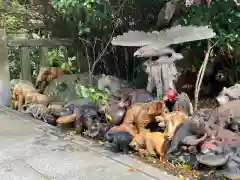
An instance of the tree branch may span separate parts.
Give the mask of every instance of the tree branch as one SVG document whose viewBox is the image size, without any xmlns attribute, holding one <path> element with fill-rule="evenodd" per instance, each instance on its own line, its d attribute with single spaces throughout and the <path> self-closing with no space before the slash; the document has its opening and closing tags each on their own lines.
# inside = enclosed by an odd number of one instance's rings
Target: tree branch
<svg viewBox="0 0 240 180">
<path fill-rule="evenodd" d="M 205 55 L 205 57 L 200 69 L 198 73 L 196 82 L 195 87 L 194 100 L 195 102 L 194 107 L 194 111 L 198 110 L 197 109 L 198 104 L 198 100 L 200 89 L 204 75 L 206 68 L 210 55 L 211 52 L 213 48 L 218 42 L 218 40 L 212 47 L 210 41 L 208 41 L 208 49 Z"/>
</svg>

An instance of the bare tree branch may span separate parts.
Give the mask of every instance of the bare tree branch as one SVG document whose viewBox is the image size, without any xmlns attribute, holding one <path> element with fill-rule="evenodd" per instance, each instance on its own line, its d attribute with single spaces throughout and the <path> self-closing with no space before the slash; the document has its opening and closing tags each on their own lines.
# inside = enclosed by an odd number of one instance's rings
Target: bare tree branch
<svg viewBox="0 0 240 180">
<path fill-rule="evenodd" d="M 205 57 L 200 69 L 198 73 L 196 82 L 195 86 L 194 101 L 195 102 L 194 107 L 194 111 L 198 110 L 197 109 L 198 104 L 198 100 L 200 89 L 204 75 L 206 68 L 207 64 L 209 60 L 210 55 L 213 48 L 218 42 L 218 40 L 212 47 L 210 41 L 208 41 L 208 49 L 205 55 Z"/>
</svg>

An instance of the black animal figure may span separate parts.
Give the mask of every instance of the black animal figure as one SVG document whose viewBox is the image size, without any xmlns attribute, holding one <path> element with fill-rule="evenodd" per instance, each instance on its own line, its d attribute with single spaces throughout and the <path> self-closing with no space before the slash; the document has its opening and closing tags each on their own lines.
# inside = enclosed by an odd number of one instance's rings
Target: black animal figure
<svg viewBox="0 0 240 180">
<path fill-rule="evenodd" d="M 110 125 L 112 124 L 106 123 L 98 123 L 94 125 L 93 125 L 89 131 L 89 135 L 93 138 L 100 140 L 104 140 L 104 138 L 106 134 L 112 126 Z"/>
<path fill-rule="evenodd" d="M 58 119 L 54 116 L 50 114 L 44 114 L 42 118 L 43 118 L 43 121 L 51 125 L 56 126 L 57 124 L 56 123 L 56 119 Z"/>
<path fill-rule="evenodd" d="M 118 131 L 112 130 L 108 132 L 105 137 L 105 144 L 104 142 L 105 147 L 110 149 L 111 151 L 116 152 L 123 152 L 123 154 L 127 154 L 129 151 L 130 147 L 129 145 L 133 138 L 132 137 L 128 132 Z"/>
<path fill-rule="evenodd" d="M 97 105 L 91 104 L 85 104 L 87 105 L 76 106 L 74 109 L 73 114 L 75 114 L 76 115 L 75 126 L 76 133 L 79 134 L 83 132 L 85 130 L 89 130 L 91 133 L 91 129 L 96 129 L 97 124 L 100 123 L 101 119 L 100 115 L 99 114 Z"/>
</svg>

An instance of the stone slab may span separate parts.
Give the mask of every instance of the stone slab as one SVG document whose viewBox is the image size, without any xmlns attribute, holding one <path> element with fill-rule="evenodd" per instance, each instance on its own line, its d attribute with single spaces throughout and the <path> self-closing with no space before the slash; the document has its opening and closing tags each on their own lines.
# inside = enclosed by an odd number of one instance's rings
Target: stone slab
<svg viewBox="0 0 240 180">
<path fill-rule="evenodd" d="M 0 113 L 0 179 L 2 179 L 1 174 L 9 169 L 11 173 L 5 175 L 3 180 L 6 180 L 5 176 L 14 179 L 14 175 L 24 178 L 24 176 L 20 173 L 29 171 L 29 175 L 25 177 L 25 179 L 37 179 L 42 176 L 50 180 L 101 180 L 128 180 L 132 178 L 140 180 L 151 180 L 155 179 L 160 180 L 178 180 L 178 178 L 167 174 L 162 170 L 153 167 L 129 156 L 113 153 L 105 149 L 100 145 L 95 142 L 79 136 L 68 136 L 58 128 L 47 124 L 6 108 L 1 108 Z M 133 172 L 129 171 L 130 167 L 137 170 Z M 22 166 L 22 169 L 17 167 Z"/>
<path fill-rule="evenodd" d="M 43 180 L 43 179 L 47 180 L 47 178 L 40 174 L 36 171 L 23 162 L 19 160 L 15 160 L 8 163 L 2 164 L 0 166 L 0 179 L 3 180 Z"/>
</svg>

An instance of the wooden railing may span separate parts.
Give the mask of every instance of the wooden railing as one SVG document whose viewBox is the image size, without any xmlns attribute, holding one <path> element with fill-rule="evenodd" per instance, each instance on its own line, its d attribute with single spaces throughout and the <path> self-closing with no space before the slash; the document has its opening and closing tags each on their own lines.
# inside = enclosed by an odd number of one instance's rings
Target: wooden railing
<svg viewBox="0 0 240 180">
<path fill-rule="evenodd" d="M 32 81 L 31 67 L 30 60 L 29 48 L 34 47 L 39 47 L 40 49 L 40 66 L 48 66 L 48 61 L 46 55 L 47 51 L 48 53 L 48 48 L 62 46 L 66 47 L 71 45 L 73 43 L 69 40 L 63 39 L 26 39 L 21 38 L 17 39 L 9 40 L 7 44 L 9 48 L 14 47 L 18 47 L 20 50 L 20 61 L 21 59 L 20 67 L 21 71 L 20 74 L 20 78 L 24 80 L 27 80 Z M 67 59 L 67 51 L 64 58 Z"/>
</svg>

